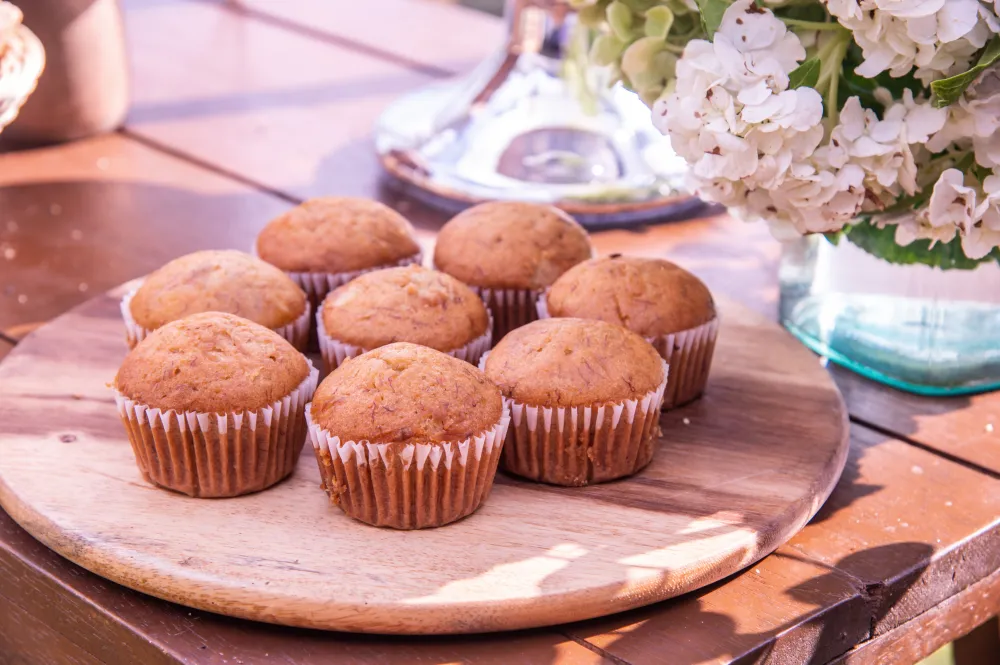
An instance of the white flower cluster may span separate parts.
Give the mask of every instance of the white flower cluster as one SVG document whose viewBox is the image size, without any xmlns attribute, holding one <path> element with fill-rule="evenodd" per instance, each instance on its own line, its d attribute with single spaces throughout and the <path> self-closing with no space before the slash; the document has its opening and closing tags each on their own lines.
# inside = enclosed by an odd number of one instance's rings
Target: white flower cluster
<svg viewBox="0 0 1000 665">
<path fill-rule="evenodd" d="M 927 142 L 926 149 L 953 161 L 958 155 L 971 155 L 982 170 L 992 169 L 991 174 L 981 179 L 955 168 L 948 168 L 934 181 L 927 205 L 912 213 L 884 221 L 896 225 L 896 243 L 906 246 L 916 240 L 925 239 L 935 242 L 948 242 L 958 236 L 967 257 L 974 259 L 982 258 L 1000 244 L 1000 67 L 994 66 L 982 73 L 960 100 L 947 109 L 947 122 Z"/>
<path fill-rule="evenodd" d="M 712 41 L 690 41 L 677 65 L 676 89 L 654 105 L 653 120 L 671 139 L 674 150 L 691 164 L 694 183 L 702 197 L 727 205 L 743 217 L 767 220 L 778 236 L 839 230 L 864 211 L 880 210 L 903 194 L 913 194 L 917 188 L 918 160 L 924 156 L 920 145 L 943 128 L 946 113 L 916 100 L 908 91 L 898 103 L 883 91 L 878 94 L 886 109 L 881 119 L 852 96 L 840 114 L 840 121 L 824 144 L 823 103 L 819 93 L 811 87 L 789 88 L 789 75 L 807 55 L 800 41 L 770 10 L 760 9 L 749 0 L 741 0 L 728 8 Z"/>
<path fill-rule="evenodd" d="M 905 246 L 919 239 L 928 239 L 934 242 L 950 242 L 956 235 L 960 236 L 963 251 L 969 259 L 981 259 L 1000 244 L 1000 173 L 996 170 L 981 183 L 958 169 L 951 168 L 944 171 L 934 185 L 928 205 L 917 212 L 886 221 L 896 224 L 896 243 Z"/>
<path fill-rule="evenodd" d="M 977 0 L 825 0 L 828 11 L 845 27 L 853 33 L 853 37 L 862 50 L 864 60 L 856 69 L 857 74 L 870 78 L 887 71 L 894 77 L 900 77 L 915 69 L 914 75 L 926 85 L 937 78 L 950 76 L 969 69 L 974 55 L 1000 30 L 1000 21 L 994 8 Z"/>
</svg>

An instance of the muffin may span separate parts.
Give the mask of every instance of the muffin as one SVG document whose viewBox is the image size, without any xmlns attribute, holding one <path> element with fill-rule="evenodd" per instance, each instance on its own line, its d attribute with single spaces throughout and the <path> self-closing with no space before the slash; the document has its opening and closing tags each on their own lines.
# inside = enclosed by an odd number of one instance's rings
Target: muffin
<svg viewBox="0 0 1000 665">
<path fill-rule="evenodd" d="M 168 323 L 194 314 L 212 311 L 234 314 L 273 330 L 301 350 L 307 346 L 311 315 L 311 308 L 304 292 L 283 272 L 245 253 L 229 250 L 211 250 L 196 252 L 171 261 L 146 277 L 141 286 L 127 293 L 121 303 L 121 310 L 125 323 L 128 346 L 132 348 L 153 331 Z"/>
<path fill-rule="evenodd" d="M 474 366 L 427 347 L 406 343 L 393 343 L 348 360 L 322 382 L 307 412 L 310 439 L 316 454 L 325 489 L 333 502 L 351 517 L 372 525 L 404 529 L 437 527 L 468 516 L 479 507 L 491 489 L 510 417 L 497 388 Z"/>
<path fill-rule="evenodd" d="M 157 328 L 128 354 L 113 382 L 117 406 L 143 478 L 156 485 L 195 497 L 231 497 L 266 489 L 292 473 L 306 437 L 304 410 L 315 389 L 318 373 L 304 357 L 274 331 L 231 314 L 211 312 L 193 315 Z"/>
<path fill-rule="evenodd" d="M 652 460 L 659 431 L 659 412 L 667 377 L 667 366 L 648 342 L 625 328 L 602 321 L 566 318 L 538 320 L 511 332 L 486 356 L 482 364 L 487 377 L 498 385 L 512 413 L 513 423 L 503 450 L 502 465 L 505 470 L 528 479 L 564 486 L 579 486 L 608 481 L 637 473 Z"/>
<path fill-rule="evenodd" d="M 260 258 L 284 271 L 307 292 L 314 308 L 318 307 L 328 293 L 361 274 L 373 270 L 421 262 L 420 248 L 414 237 L 412 226 L 405 218 L 390 208 L 375 201 L 356 198 L 324 197 L 309 200 L 269 222 L 257 237 L 255 251 Z"/>
<path fill-rule="evenodd" d="M 670 374 L 664 398 L 664 408 L 680 406 L 701 396 L 707 383 L 718 330 L 718 318 L 711 292 L 697 277 L 667 260 L 649 258 L 627 257 L 616 254 L 579 264 L 565 273 L 539 301 L 539 316 L 588 318 L 619 324 L 646 338 L 669 364 Z"/>
<path fill-rule="evenodd" d="M 434 266 L 467 284 L 480 294 L 493 315 L 494 323 L 493 338 L 498 341 L 508 332 L 537 318 L 535 303 L 539 294 L 571 267 L 591 257 L 593 252 L 586 232 L 569 215 L 552 206 L 515 202 L 493 202 L 475 206 L 461 213 L 444 225 L 438 237 L 434 254 Z"/>
<path fill-rule="evenodd" d="M 488 313 L 481 299 L 468 287 L 449 275 L 414 265 L 377 271 L 365 274 L 330 293 L 317 314 L 320 348 L 327 371 L 335 369 L 346 359 L 370 350 L 396 342 L 408 342 L 429 347 L 475 364 L 491 346 L 492 332 Z"/>
</svg>

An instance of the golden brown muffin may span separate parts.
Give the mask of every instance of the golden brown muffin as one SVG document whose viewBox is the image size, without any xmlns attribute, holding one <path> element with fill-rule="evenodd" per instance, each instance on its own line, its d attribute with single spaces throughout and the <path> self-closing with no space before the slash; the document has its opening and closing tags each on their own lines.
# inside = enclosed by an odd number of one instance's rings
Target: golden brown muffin
<svg viewBox="0 0 1000 665">
<path fill-rule="evenodd" d="M 654 348 L 644 339 L 620 326 L 593 320 L 561 318 L 535 321 L 511 332 L 495 347 L 486 360 L 485 373 L 498 385 L 505 396 L 528 405 L 556 407 L 586 406 L 603 403 L 619 403 L 625 400 L 639 399 L 656 389 L 664 379 L 662 361 Z"/>
<path fill-rule="evenodd" d="M 491 489 L 509 420 L 499 390 L 475 366 L 421 345 L 395 342 L 346 361 L 321 384 L 311 405 L 310 434 L 324 487 L 333 503 L 351 517 L 373 525 L 404 529 L 437 527 L 465 517 L 479 508 Z"/>
<path fill-rule="evenodd" d="M 470 285 L 494 289 L 520 289 L 537 290 L 546 288 L 568 269 L 592 256 L 592 249 L 586 231 L 568 215 L 552 206 L 515 202 L 492 202 L 475 206 L 461 213 L 444 225 L 439 234 L 434 255 L 434 267 Z"/>
<path fill-rule="evenodd" d="M 271 221 L 258 235 L 256 249 L 260 258 L 287 272 L 341 273 L 394 265 L 401 260 L 413 257 L 420 251 L 409 222 L 402 216 L 383 204 L 366 199 L 326 197 L 309 200 Z"/>
<path fill-rule="evenodd" d="M 323 302 L 322 313 L 326 334 L 335 340 L 370 350 L 398 341 L 410 342 L 446 352 L 462 347 L 485 333 L 489 323 L 486 309 L 481 299 L 470 288 L 449 275 L 417 266 L 408 266 L 371 272 L 363 275 L 332 292 Z"/>
<path fill-rule="evenodd" d="M 317 390 L 311 407 L 313 422 L 344 440 L 365 441 L 376 443 L 425 443 L 458 442 L 494 427 L 501 418 L 502 400 L 498 388 L 478 369 L 467 363 L 429 348 L 409 343 L 394 343 L 374 350 L 347 361 L 325 379 Z"/>
<path fill-rule="evenodd" d="M 556 280 L 546 296 L 546 304 L 550 316 L 596 319 L 621 325 L 645 337 L 652 337 L 684 331 L 707 323 L 716 317 L 716 308 L 710 291 L 696 276 L 668 261 L 660 259 L 622 256 L 616 254 L 578 264 Z"/>
<path fill-rule="evenodd" d="M 162 326 L 147 337 L 129 353 L 119 370 L 114 382 L 115 388 L 127 398 L 157 409 L 208 413 L 219 413 L 252 411 L 271 404 L 294 391 L 309 375 L 310 370 L 305 358 L 278 334 L 258 324 L 228 313 L 208 312 L 194 315 Z"/>
<path fill-rule="evenodd" d="M 306 294 L 289 277 L 280 270 L 247 254 L 231 250 L 209 250 L 196 252 L 171 261 L 148 276 L 131 300 L 130 311 L 135 322 L 147 330 L 157 329 L 167 323 L 198 313 L 215 311 L 233 314 L 269 328 L 280 328 L 294 322 L 306 312 Z"/>
</svg>

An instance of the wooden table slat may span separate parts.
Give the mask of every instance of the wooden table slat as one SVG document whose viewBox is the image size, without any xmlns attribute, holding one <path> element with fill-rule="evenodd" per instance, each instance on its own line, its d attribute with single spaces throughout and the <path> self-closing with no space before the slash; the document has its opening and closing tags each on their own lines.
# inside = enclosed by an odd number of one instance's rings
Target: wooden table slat
<svg viewBox="0 0 1000 665">
<path fill-rule="evenodd" d="M 851 451 L 843 478 L 815 519 L 764 563 L 789 567 L 789 559 L 810 562 L 849 578 L 863 594 L 865 636 L 881 635 L 903 624 L 1000 568 L 1000 482 L 933 454 L 859 426 L 853 426 Z M 810 615 L 786 610 L 798 600 L 787 584 L 770 584 L 767 595 L 743 591 L 749 571 L 719 589 L 639 614 L 612 616 L 575 628 L 573 634 L 637 665 L 656 662 L 660 654 L 673 650 L 690 656 L 680 662 L 718 662 L 755 652 L 743 642 L 748 634 L 761 641 L 751 646 L 801 654 L 803 635 L 794 632 L 808 629 Z M 727 608 L 727 620 L 745 628 L 709 631 L 719 639 L 686 639 L 692 627 L 700 624 L 714 592 L 729 598 L 715 606 Z M 788 647 L 758 623 L 770 612 L 783 612 L 779 630 Z M 847 619 L 834 612 L 823 617 L 822 626 L 837 626 Z M 804 662 L 783 654 L 776 662 Z M 817 644 L 829 650 L 832 646 L 823 635 Z M 827 660 L 839 654 L 826 652 Z M 831 613 L 835 604 L 823 610 Z"/>
<path fill-rule="evenodd" d="M 256 233 L 271 217 L 286 209 L 289 204 L 115 134 L 60 146 L 0 154 L 0 245 L 15 252 L 11 260 L 2 260 L 5 275 L 0 286 L 0 331 L 19 338 L 40 322 L 45 321 L 111 287 L 144 274 L 177 255 L 204 248 L 249 248 Z"/>
<path fill-rule="evenodd" d="M 271 20 L 276 24 L 308 36 L 329 36 L 335 43 L 383 57 L 402 66 L 440 77 L 470 70 L 502 46 L 505 36 L 504 24 L 500 18 L 454 4 L 407 0 L 366 0 L 362 3 L 350 0 L 206 0 L 258 20 Z M 392 21 L 372 20 L 376 16 L 393 16 Z M 416 24 L 424 29 L 413 29 Z M 128 0 L 134 5 L 138 0 Z"/>
<path fill-rule="evenodd" d="M 967 634 L 972 630 L 1000 612 L 1000 569 L 990 576 L 965 589 L 907 623 L 890 631 L 867 643 L 860 645 L 835 661 L 832 665 L 867 665 L 873 663 L 880 665 L 911 665 L 931 655 L 942 646 Z M 985 665 L 998 662 L 994 659 L 977 661 Z M 993 652 L 990 656 L 996 657 L 1000 655 Z"/>
<path fill-rule="evenodd" d="M 872 423 L 897 435 L 982 468 L 1000 476 L 1000 401 L 995 393 L 951 398 L 932 398 L 907 393 L 876 384 L 846 369 L 836 367 L 831 370 L 853 417 Z"/>
<path fill-rule="evenodd" d="M 193 0 L 161 3 L 138 3 L 125 14 L 134 70 L 133 103 L 127 122 L 128 130 L 266 187 L 301 199 L 327 194 L 377 196 L 379 167 L 370 136 L 377 116 L 392 100 L 435 79 L 392 63 L 238 15 L 214 4 Z"/>
</svg>

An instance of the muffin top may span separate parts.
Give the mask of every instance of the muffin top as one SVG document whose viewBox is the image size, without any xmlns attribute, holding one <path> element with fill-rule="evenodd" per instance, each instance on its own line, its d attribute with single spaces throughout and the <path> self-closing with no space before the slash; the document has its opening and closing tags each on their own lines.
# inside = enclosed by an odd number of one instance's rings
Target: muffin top
<svg viewBox="0 0 1000 665">
<path fill-rule="evenodd" d="M 261 258 L 285 271 L 333 273 L 349 272 L 391 265 L 415 255 L 421 250 L 413 236 L 412 226 L 405 218 L 390 208 L 376 201 L 354 198 L 324 197 L 309 200 L 269 222 L 257 237 L 256 250 Z"/>
<path fill-rule="evenodd" d="M 280 270 L 247 254 L 231 250 L 210 250 L 196 252 L 171 261 L 147 277 L 131 301 L 130 308 L 133 319 L 143 328 L 152 329 L 196 313 L 215 311 L 234 314 L 269 328 L 277 328 L 292 323 L 305 312 L 307 295 L 289 277 Z"/>
<path fill-rule="evenodd" d="M 463 346 L 486 332 L 488 321 L 486 309 L 481 299 L 468 287 L 449 275 L 417 266 L 407 266 L 366 273 L 332 292 L 323 302 L 322 315 L 327 334 L 336 340 L 370 350 L 394 342 L 405 341 L 447 352 Z"/>
<path fill-rule="evenodd" d="M 251 411 L 267 406 L 289 394 L 307 378 L 310 370 L 305 358 L 278 334 L 258 324 L 228 313 L 209 312 L 196 314 L 167 324 L 150 334 L 129 353 L 118 371 L 114 383 L 116 389 L 130 399 L 161 410 L 191 411 L 214 413 Z"/>
<path fill-rule="evenodd" d="M 438 237 L 434 257 L 434 266 L 470 285 L 481 287 L 539 290 L 549 286 L 567 269 L 593 256 L 587 232 L 568 215 L 552 206 L 517 202 L 492 202 L 475 206 L 459 214 L 443 226 Z"/>
<path fill-rule="evenodd" d="M 622 325 L 645 337 L 660 336 L 687 330 L 711 321 L 717 315 L 711 292 L 697 277 L 669 261 L 658 259 L 614 255 L 587 261 L 572 268 L 556 281 L 545 298 L 550 316 L 596 319 Z"/>
<path fill-rule="evenodd" d="M 461 441 L 490 429 L 499 422 L 502 412 L 502 401 L 499 390 L 482 372 L 468 363 L 429 348 L 409 343 L 394 343 L 368 352 L 345 362 L 323 381 L 315 393 L 311 408 L 313 421 L 342 440 L 365 441 L 376 443 L 433 443 Z"/>
<path fill-rule="evenodd" d="M 662 360 L 652 345 L 636 334 L 620 326 L 596 320 L 561 318 L 539 320 L 516 329 L 504 337 L 488 356 L 485 366 L 486 375 L 498 385 L 505 396 L 529 405 L 556 407 L 586 406 L 603 403 L 619 403 L 628 399 L 638 399 L 657 388 L 664 378 Z"/>
</svg>

